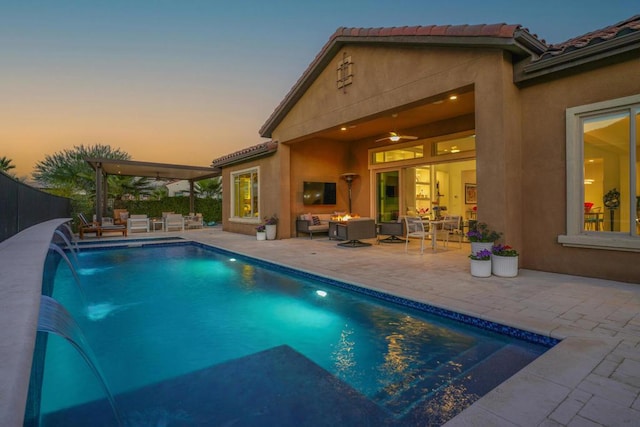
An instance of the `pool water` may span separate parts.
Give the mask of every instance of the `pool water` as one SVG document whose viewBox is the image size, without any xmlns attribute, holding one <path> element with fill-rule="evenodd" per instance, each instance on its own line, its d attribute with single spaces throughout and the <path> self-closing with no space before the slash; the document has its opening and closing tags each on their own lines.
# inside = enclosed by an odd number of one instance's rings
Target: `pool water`
<svg viewBox="0 0 640 427">
<path fill-rule="evenodd" d="M 328 281 L 257 263 L 190 243 L 155 247 L 81 251 L 79 273 L 87 302 L 64 262 L 57 269 L 53 297 L 66 307 L 80 326 L 117 402 L 122 405 L 126 425 L 274 425 L 332 425 L 353 422 L 375 425 L 437 425 L 446 421 L 547 350 L 547 346 L 516 339 L 341 288 Z M 55 336 L 48 337 L 41 404 L 42 425 L 113 425 L 100 385 L 72 346 Z"/>
</svg>

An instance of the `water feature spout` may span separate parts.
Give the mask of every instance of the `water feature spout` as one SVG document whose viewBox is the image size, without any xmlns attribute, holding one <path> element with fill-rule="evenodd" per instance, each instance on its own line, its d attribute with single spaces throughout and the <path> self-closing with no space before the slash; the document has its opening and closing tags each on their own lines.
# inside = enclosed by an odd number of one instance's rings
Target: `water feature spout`
<svg viewBox="0 0 640 427">
<path fill-rule="evenodd" d="M 123 426 L 122 418 L 115 400 L 89 346 L 88 345 L 80 328 L 65 308 L 54 299 L 48 296 L 42 295 L 38 323 L 38 331 L 56 334 L 70 343 L 79 353 L 97 378 L 107 397 L 119 426 Z"/>
<path fill-rule="evenodd" d="M 69 267 L 72 273 L 80 291 L 85 307 L 88 301 L 85 294 L 81 281 L 76 269 L 71 262 L 64 251 L 55 243 L 51 242 L 49 245 L 49 249 L 54 251 L 60 255 L 65 261 Z"/>
<path fill-rule="evenodd" d="M 79 262 L 76 251 L 74 251 L 74 249 L 70 241 L 67 236 L 63 231 L 58 228 L 54 232 L 54 233 L 62 238 L 73 257 L 75 262 L 75 265 L 79 267 Z"/>
</svg>

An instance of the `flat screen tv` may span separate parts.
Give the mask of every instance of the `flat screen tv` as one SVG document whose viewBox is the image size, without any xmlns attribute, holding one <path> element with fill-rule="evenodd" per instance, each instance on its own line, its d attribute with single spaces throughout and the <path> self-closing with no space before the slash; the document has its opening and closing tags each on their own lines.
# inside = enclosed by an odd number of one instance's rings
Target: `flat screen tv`
<svg viewBox="0 0 640 427">
<path fill-rule="evenodd" d="M 303 187 L 303 205 L 336 205 L 336 182 L 304 182 Z"/>
</svg>

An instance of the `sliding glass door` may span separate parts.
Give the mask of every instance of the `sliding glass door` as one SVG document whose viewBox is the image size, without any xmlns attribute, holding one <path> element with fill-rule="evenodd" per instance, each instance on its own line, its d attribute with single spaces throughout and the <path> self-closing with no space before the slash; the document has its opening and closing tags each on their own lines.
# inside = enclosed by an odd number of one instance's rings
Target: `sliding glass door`
<svg viewBox="0 0 640 427">
<path fill-rule="evenodd" d="M 399 170 L 391 170 L 393 171 L 376 172 L 376 212 L 377 213 L 376 222 L 382 222 L 394 221 L 398 220 L 400 207 L 399 201 L 400 199 Z"/>
</svg>

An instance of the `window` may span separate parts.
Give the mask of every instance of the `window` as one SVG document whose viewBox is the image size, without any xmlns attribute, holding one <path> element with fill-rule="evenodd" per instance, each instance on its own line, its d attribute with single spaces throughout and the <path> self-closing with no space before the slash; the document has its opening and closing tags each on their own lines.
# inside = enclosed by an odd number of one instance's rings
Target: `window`
<svg viewBox="0 0 640 427">
<path fill-rule="evenodd" d="M 232 205 L 231 210 L 233 219 L 247 219 L 254 220 L 260 218 L 259 211 L 259 168 L 255 168 L 231 173 L 232 188 L 231 201 Z"/>
<path fill-rule="evenodd" d="M 380 164 L 398 161 L 422 158 L 424 156 L 423 151 L 423 144 L 415 145 L 404 147 L 387 149 L 373 153 L 372 164 Z"/>
<path fill-rule="evenodd" d="M 567 128 L 567 236 L 559 236 L 559 242 L 569 246 L 581 246 L 625 250 L 640 250 L 640 142 L 640 95 L 568 109 L 566 114 Z"/>
<path fill-rule="evenodd" d="M 435 154 L 438 156 L 445 155 L 454 154 L 462 152 L 471 152 L 476 149 L 475 142 L 475 135 L 470 135 L 459 138 L 436 142 L 434 145 L 435 149 Z"/>
</svg>

